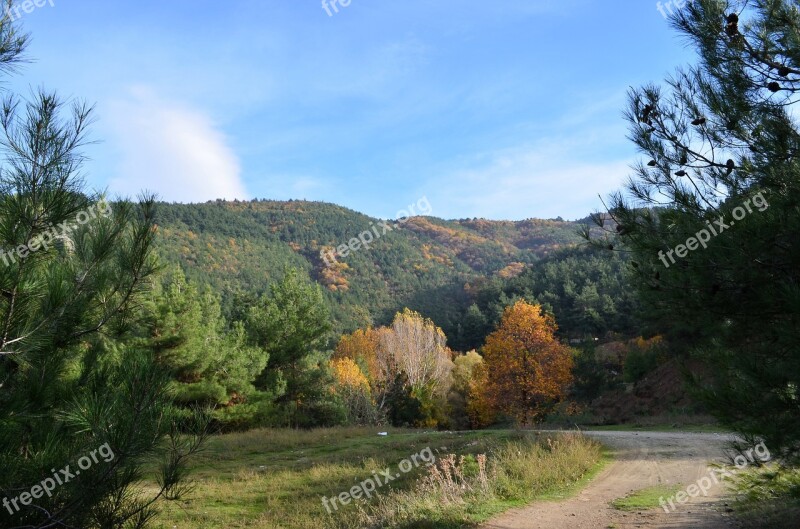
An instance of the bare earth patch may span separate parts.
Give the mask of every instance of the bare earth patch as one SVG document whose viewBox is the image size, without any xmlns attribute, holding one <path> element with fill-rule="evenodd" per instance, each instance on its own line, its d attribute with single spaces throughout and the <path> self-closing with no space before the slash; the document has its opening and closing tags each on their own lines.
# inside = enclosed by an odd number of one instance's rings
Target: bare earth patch
<svg viewBox="0 0 800 529">
<path fill-rule="evenodd" d="M 482 529 L 601 529 L 608 528 L 687 529 L 726 529 L 736 527 L 730 516 L 726 514 L 722 498 L 725 492 L 725 485 L 715 485 L 707 497 L 699 496 L 682 505 L 676 503 L 676 511 L 667 514 L 661 507 L 645 511 L 624 512 L 614 509 L 611 502 L 638 490 L 660 485 L 689 485 L 708 474 L 708 463 L 723 461 L 725 444 L 734 438 L 725 434 L 654 432 L 583 432 L 614 449 L 616 461 L 595 478 L 592 483 L 576 496 L 566 501 L 537 502 L 525 508 L 513 510 L 484 524 Z"/>
</svg>

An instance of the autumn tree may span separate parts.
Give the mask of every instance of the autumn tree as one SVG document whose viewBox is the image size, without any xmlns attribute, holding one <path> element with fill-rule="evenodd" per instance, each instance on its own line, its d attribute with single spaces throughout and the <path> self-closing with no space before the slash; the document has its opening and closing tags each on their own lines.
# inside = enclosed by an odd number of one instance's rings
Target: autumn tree
<svg viewBox="0 0 800 529">
<path fill-rule="evenodd" d="M 333 392 L 341 399 L 344 404 L 347 414 L 348 423 L 355 424 L 372 424 L 378 422 L 379 414 L 373 402 L 369 380 L 357 363 L 349 357 L 334 359 L 330 363 L 336 382 Z"/>
<path fill-rule="evenodd" d="M 478 376 L 477 372 L 484 367 L 484 361 L 480 354 L 473 350 L 465 354 L 456 357 L 452 374 L 452 385 L 448 395 L 449 414 L 451 419 L 451 428 L 458 429 L 465 429 L 475 425 L 470 416 L 470 406 L 477 410 L 477 402 L 471 402 L 477 397 L 473 393 L 474 382 Z"/>
<path fill-rule="evenodd" d="M 451 358 L 452 354 L 446 345 L 446 337 L 441 329 L 430 320 L 409 309 L 405 309 L 396 315 L 389 332 L 381 334 L 377 360 L 379 372 L 387 379 L 399 372 L 406 373 L 410 385 L 415 388 L 427 388 L 434 394 L 447 389 L 453 365 Z"/>
<path fill-rule="evenodd" d="M 446 395 L 451 384 L 451 374 L 453 366 L 452 353 L 446 345 L 446 335 L 432 321 L 409 309 L 405 309 L 395 316 L 392 326 L 380 334 L 377 363 L 381 378 L 397 386 L 398 375 L 402 374 L 410 390 L 410 395 L 420 403 L 420 416 L 416 425 L 429 427 L 445 422 Z M 397 394 L 398 390 L 396 386 L 392 394 Z"/>
<path fill-rule="evenodd" d="M 418 313 L 407 309 L 396 315 L 391 327 L 361 330 L 342 337 L 334 355 L 336 359 L 349 358 L 360 366 L 369 379 L 374 401 L 378 409 L 397 424 L 411 424 L 434 426 L 445 420 L 446 397 L 451 385 L 452 353 L 446 345 L 446 337 L 441 329 Z"/>
<path fill-rule="evenodd" d="M 480 364 L 475 365 L 467 386 L 466 405 L 466 410 L 469 421 L 470 427 L 474 429 L 484 428 L 494 423 L 497 415 L 495 411 L 492 403 L 485 389 L 488 387 L 488 372 L 486 363 L 483 360 Z"/>
<path fill-rule="evenodd" d="M 557 327 L 553 317 L 543 314 L 540 306 L 519 301 L 504 312 L 497 330 L 488 336 L 483 350 L 487 373 L 487 397 L 493 408 L 511 416 L 524 425 L 541 418 L 555 404 L 563 399 L 572 380 L 573 357 L 571 349 L 556 340 L 555 335 Z"/>
<path fill-rule="evenodd" d="M 372 386 L 374 387 L 375 383 L 380 381 L 380 374 L 377 362 L 377 352 L 380 342 L 380 330 L 370 328 L 366 329 L 359 329 L 350 334 L 342 335 L 333 355 L 333 359 L 341 359 L 348 358 L 357 363 L 364 373 L 369 379 Z"/>
</svg>

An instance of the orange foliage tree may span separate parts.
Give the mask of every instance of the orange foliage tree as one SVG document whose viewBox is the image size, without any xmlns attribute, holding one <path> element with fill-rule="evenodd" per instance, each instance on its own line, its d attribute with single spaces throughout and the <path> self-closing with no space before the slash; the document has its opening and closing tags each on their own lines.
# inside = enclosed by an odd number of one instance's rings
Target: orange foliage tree
<svg viewBox="0 0 800 529">
<path fill-rule="evenodd" d="M 557 403 L 565 397 L 568 388 L 572 381 L 573 356 L 570 348 L 562 344 L 555 338 L 556 324 L 552 316 L 543 314 L 540 306 L 521 301 L 506 309 L 497 330 L 488 336 L 483 351 L 487 374 L 486 398 L 494 409 L 511 416 L 524 425 L 541 418 Z"/>
</svg>

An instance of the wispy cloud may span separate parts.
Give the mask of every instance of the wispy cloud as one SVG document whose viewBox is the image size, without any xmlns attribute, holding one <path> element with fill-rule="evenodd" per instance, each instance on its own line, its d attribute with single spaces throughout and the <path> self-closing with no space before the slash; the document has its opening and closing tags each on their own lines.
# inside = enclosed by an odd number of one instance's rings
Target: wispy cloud
<svg viewBox="0 0 800 529">
<path fill-rule="evenodd" d="M 474 212 L 470 216 L 493 218 L 521 219 L 530 217 L 549 218 L 562 217 L 572 219 L 582 218 L 603 206 L 599 198 L 619 188 L 631 171 L 630 167 L 635 157 L 621 152 L 614 160 L 604 149 L 625 133 L 622 126 L 603 126 L 593 128 L 584 128 L 582 133 L 483 152 L 457 162 L 439 178 L 430 181 L 428 196 L 440 206 L 436 211 L 443 217 L 458 217 L 462 211 Z"/>
<path fill-rule="evenodd" d="M 529 149 L 520 148 L 491 154 L 490 161 L 477 169 L 456 172 L 441 181 L 441 191 L 432 194 L 431 201 L 445 206 L 436 211 L 447 217 L 461 217 L 460 212 L 470 212 L 470 216 L 516 219 L 535 217 L 542 218 L 554 218 L 558 216 L 574 219 L 584 217 L 601 206 L 598 195 L 604 196 L 619 186 L 630 172 L 628 161 L 589 163 L 569 163 L 562 165 L 552 158 L 553 152 L 545 147 L 533 147 Z"/>
<path fill-rule="evenodd" d="M 131 90 L 131 97 L 112 103 L 110 115 L 105 118 L 111 122 L 112 136 L 109 143 L 118 158 L 115 173 L 109 184 L 111 192 L 132 196 L 144 189 L 158 193 L 162 200 L 181 202 L 199 202 L 218 198 L 243 199 L 249 197 L 241 177 L 240 161 L 228 144 L 228 140 L 215 126 L 211 119 L 201 111 L 176 103 L 162 101 L 149 89 L 138 87 Z"/>
</svg>

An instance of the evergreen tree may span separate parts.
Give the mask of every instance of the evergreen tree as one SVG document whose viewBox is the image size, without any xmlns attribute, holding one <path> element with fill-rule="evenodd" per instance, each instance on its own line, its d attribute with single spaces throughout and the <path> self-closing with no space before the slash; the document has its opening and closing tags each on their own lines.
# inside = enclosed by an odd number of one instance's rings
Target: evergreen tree
<svg viewBox="0 0 800 529">
<path fill-rule="evenodd" d="M 423 405 L 421 401 L 413 395 L 413 388 L 405 372 L 399 372 L 389 385 L 386 398 L 388 411 L 387 415 L 390 423 L 396 427 L 411 427 L 418 423 L 423 416 Z"/>
<path fill-rule="evenodd" d="M 0 141 L 5 162 L 0 173 L 0 332 L 0 499 L 0 528 L 73 527 L 84 529 L 143 528 L 149 524 L 156 499 L 177 496 L 182 490 L 185 458 L 196 450 L 202 437 L 178 435 L 188 425 L 179 423 L 168 390 L 168 382 L 146 351 L 120 345 L 114 338 L 125 335 L 132 309 L 155 265 L 151 252 L 156 231 L 153 221 L 153 200 L 147 197 L 137 205 L 125 202 L 107 203 L 98 194 L 86 194 L 79 174 L 91 109 L 77 102 L 65 117 L 65 104 L 53 94 L 40 90 L 27 103 L 9 95 L 0 109 Z M 0 19 L 0 69 L 9 69 L 20 56 L 27 39 L 17 33 L 7 16 Z M 149 477 L 159 485 L 142 489 L 141 482 L 149 468 L 159 469 Z"/>
<path fill-rule="evenodd" d="M 252 383 L 266 366 L 268 355 L 262 348 L 249 346 L 243 325 L 237 321 L 230 330 L 221 314 L 219 297 L 209 291 L 200 293 L 194 285 L 187 282 L 183 270 L 174 267 L 171 272 L 158 279 L 142 314 L 141 323 L 145 346 L 151 350 L 158 364 L 167 369 L 171 376 L 176 401 L 184 406 L 213 408 L 217 417 L 223 421 L 231 414 L 239 421 L 245 419 L 241 409 L 233 413 L 232 407 L 261 400 Z M 251 406 L 247 408 L 252 415 L 256 410 Z"/>
<path fill-rule="evenodd" d="M 269 353 L 268 365 L 257 379 L 256 385 L 259 389 L 275 394 L 284 414 L 280 421 L 285 424 L 296 426 L 311 426 L 344 422 L 345 412 L 341 404 L 325 403 L 331 399 L 330 387 L 334 384 L 333 376 L 328 366 L 329 354 L 323 350 L 327 343 L 331 329 L 330 318 L 319 286 L 302 280 L 296 270 L 289 270 L 281 282 L 272 285 L 269 295 L 265 295 L 248 311 L 247 328 L 252 342 Z"/>
<path fill-rule="evenodd" d="M 632 138 L 646 157 L 627 187 L 627 193 L 613 196 L 607 213 L 595 219 L 620 237 L 633 254 L 631 265 L 649 318 L 663 328 L 671 344 L 684 343 L 708 362 L 713 379 L 700 385 L 701 394 L 722 423 L 747 436 L 762 436 L 773 454 L 800 460 L 800 287 L 800 201 L 800 137 L 795 106 L 800 88 L 800 13 L 797 2 L 782 0 L 737 1 L 697 0 L 674 14 L 671 23 L 694 44 L 700 60 L 697 65 L 678 71 L 663 90 L 653 85 L 631 91 L 628 113 Z M 609 239 L 602 243 L 618 250 L 618 244 Z"/>
<path fill-rule="evenodd" d="M 483 342 L 492 329 L 487 317 L 483 314 L 477 304 L 473 303 L 465 312 L 461 322 L 458 327 L 458 335 L 453 346 L 456 350 L 470 350 L 478 348 Z"/>
</svg>

